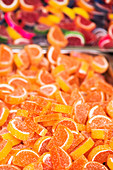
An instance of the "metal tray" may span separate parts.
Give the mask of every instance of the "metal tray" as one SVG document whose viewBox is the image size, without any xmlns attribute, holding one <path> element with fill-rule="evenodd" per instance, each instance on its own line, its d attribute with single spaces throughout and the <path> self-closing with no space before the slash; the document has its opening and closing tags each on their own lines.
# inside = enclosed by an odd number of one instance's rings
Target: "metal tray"
<svg viewBox="0 0 113 170">
<path fill-rule="evenodd" d="M 104 53 L 113 53 L 113 48 L 109 49 L 101 49 L 98 47 L 87 46 L 81 47 L 75 47 L 69 46 L 71 47 L 67 47 L 61 50 L 62 53 L 68 53 L 72 51 L 86 52 L 99 53 L 99 52 Z M 8 45 L 14 50 L 12 51 L 17 52 L 25 46 L 23 45 L 19 45 L 17 46 L 13 45 Z M 48 46 L 42 46 L 44 54 L 45 52 L 46 54 L 46 52 L 48 48 Z"/>
<path fill-rule="evenodd" d="M 113 85 L 113 48 L 111 49 L 101 49 L 97 47 L 93 47 L 89 46 L 90 47 L 67 47 L 63 49 L 61 49 L 61 52 L 64 54 L 68 54 L 72 51 L 80 52 L 90 54 L 94 56 L 97 55 L 104 55 L 107 59 L 109 63 L 109 67 L 106 73 L 104 74 L 105 78 L 107 81 L 108 82 Z M 10 45 L 10 47 L 14 50 L 12 51 L 16 53 L 18 52 L 25 47 L 22 45 L 16 46 Z M 42 49 L 43 47 L 43 51 L 44 55 L 46 53 L 48 48 L 47 46 L 43 46 Z"/>
</svg>

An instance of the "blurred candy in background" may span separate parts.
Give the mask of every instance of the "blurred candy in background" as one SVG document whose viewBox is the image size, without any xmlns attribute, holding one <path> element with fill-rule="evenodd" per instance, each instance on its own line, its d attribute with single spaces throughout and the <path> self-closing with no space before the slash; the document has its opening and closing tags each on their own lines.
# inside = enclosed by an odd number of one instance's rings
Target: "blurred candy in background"
<svg viewBox="0 0 113 170">
<path fill-rule="evenodd" d="M 111 48 L 113 44 L 113 4 L 112 0 L 54 0 L 15 0 L 1 0 L 0 9 L 1 9 L 0 14 L 0 43 L 14 44 L 16 45 L 23 44 L 36 43 L 42 46 L 47 46 L 48 44 L 46 37 L 48 32 L 50 28 L 56 25 L 61 29 L 68 41 L 68 45 L 75 46 L 85 46 L 83 45 L 92 46 L 98 46 L 101 48 Z"/>
</svg>

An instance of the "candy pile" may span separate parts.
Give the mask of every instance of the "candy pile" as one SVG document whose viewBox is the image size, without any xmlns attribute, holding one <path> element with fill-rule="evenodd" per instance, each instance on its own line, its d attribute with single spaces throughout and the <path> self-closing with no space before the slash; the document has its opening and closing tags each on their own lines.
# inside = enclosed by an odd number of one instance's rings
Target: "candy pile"
<svg viewBox="0 0 113 170">
<path fill-rule="evenodd" d="M 40 46 L 33 44 L 27 45 L 17 53 L 13 53 L 12 49 L 6 45 L 0 45 L 0 124 L 0 169 L 9 170 L 7 169 L 22 170 L 76 170 L 91 170 L 108 170 L 108 168 L 112 169 L 113 165 L 113 86 L 106 82 L 104 75 L 110 65 L 103 55 L 89 55 L 85 53 L 78 53 L 73 51 L 69 54 L 62 54 L 59 46 L 53 46 L 53 42 L 56 44 L 51 38 L 49 31 L 48 38 L 52 45 L 48 49 L 47 53 L 43 55 L 43 51 Z M 60 46 L 65 46 L 67 42 L 61 33 Z M 59 28 L 55 26 L 54 28 L 58 30 Z"/>
<path fill-rule="evenodd" d="M 112 0 L 70 0 L 72 1 L 66 0 L 37 0 L 31 0 L 33 1 L 25 0 L 1 0 L 0 9 L 1 7 L 0 16 L 0 42 L 5 43 L 16 44 L 14 45 L 22 44 L 37 43 L 42 46 L 47 45 L 46 36 L 49 29 L 55 25 L 58 25 L 62 30 L 64 34 L 68 41 L 68 45 L 75 46 L 83 46 L 85 45 L 98 46 L 101 48 L 113 48 L 113 4 Z"/>
</svg>

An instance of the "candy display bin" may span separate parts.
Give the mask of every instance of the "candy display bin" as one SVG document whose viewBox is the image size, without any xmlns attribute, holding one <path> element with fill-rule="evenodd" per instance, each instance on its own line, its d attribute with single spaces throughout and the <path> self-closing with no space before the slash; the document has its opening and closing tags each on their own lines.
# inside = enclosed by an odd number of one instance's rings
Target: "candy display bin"
<svg viewBox="0 0 113 170">
<path fill-rule="evenodd" d="M 59 165 L 59 170 L 68 168 L 70 170 L 83 168 L 84 170 L 93 167 L 108 170 L 112 165 L 111 159 L 113 154 L 112 131 L 112 119 L 113 75 L 113 60 L 112 55 L 101 51 L 98 48 L 92 49 L 86 47 L 79 48 L 71 47 L 65 48 L 58 52 L 58 48 L 57 46 L 53 49 L 54 46 L 40 48 L 38 45 L 31 44 L 24 46 L 9 46 L 1 44 L 0 49 L 0 55 L 4 57 L 5 61 L 0 61 L 0 99 L 1 111 L 2 113 L 0 119 L 0 147 L 2 148 L 0 152 L 0 168 L 9 169 L 20 170 L 20 168 L 24 170 L 35 167 L 39 170 L 39 168 L 49 168 L 52 170 L 56 170 Z M 55 54 L 53 58 L 52 54 Z"/>
<path fill-rule="evenodd" d="M 0 170 L 113 170 L 113 0 L 0 0 Z"/>
</svg>

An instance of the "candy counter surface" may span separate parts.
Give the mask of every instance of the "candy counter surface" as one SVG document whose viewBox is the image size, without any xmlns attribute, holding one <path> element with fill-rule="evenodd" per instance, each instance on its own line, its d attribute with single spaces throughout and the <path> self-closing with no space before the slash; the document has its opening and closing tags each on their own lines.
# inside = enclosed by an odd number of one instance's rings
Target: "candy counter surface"
<svg viewBox="0 0 113 170">
<path fill-rule="evenodd" d="M 68 41 L 68 46 L 99 46 L 99 48 L 112 48 L 113 46 L 113 2 L 110 0 L 109 1 L 103 0 L 70 0 L 72 1 L 66 0 L 61 1 L 57 0 L 48 0 L 46 1 L 42 0 L 35 1 L 37 0 L 28 1 L 30 0 L 1 0 L 0 23 L 0 43 L 6 43 L 15 45 L 22 44 L 36 43 L 42 46 L 48 46 L 47 38 L 47 34 L 51 27 L 55 25 L 59 26 L 59 27 L 63 32 L 65 36 Z"/>
</svg>

